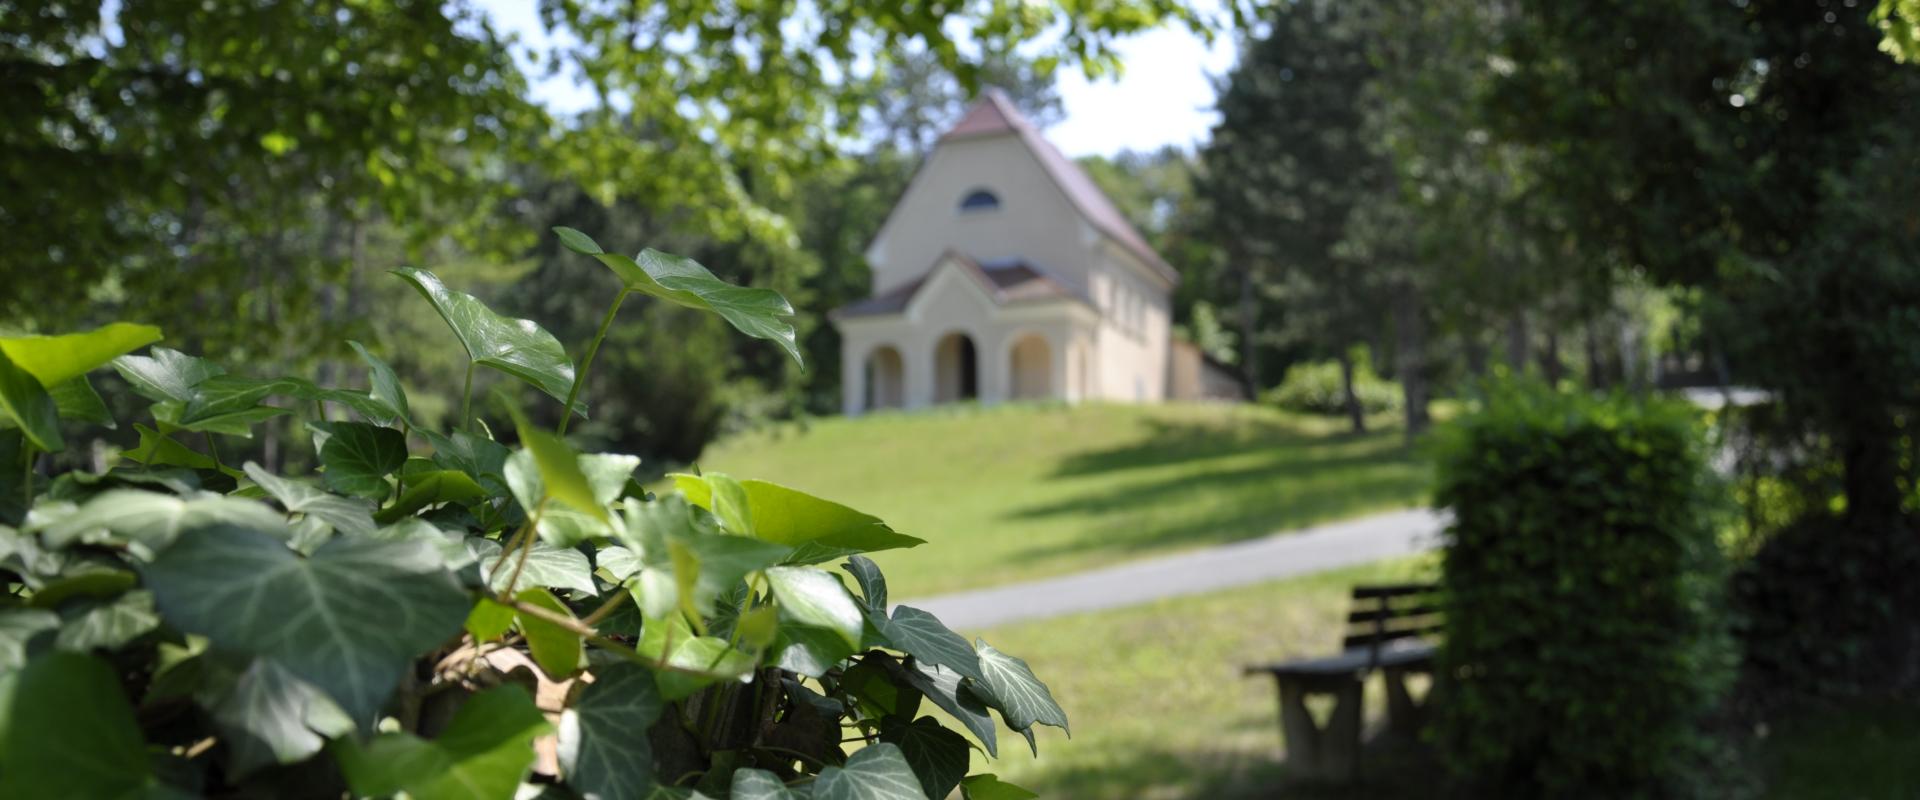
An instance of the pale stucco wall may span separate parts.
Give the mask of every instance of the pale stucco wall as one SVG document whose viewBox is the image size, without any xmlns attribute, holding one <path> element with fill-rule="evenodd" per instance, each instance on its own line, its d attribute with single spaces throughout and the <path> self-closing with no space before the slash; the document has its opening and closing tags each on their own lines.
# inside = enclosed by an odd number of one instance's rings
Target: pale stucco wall
<svg viewBox="0 0 1920 800">
<path fill-rule="evenodd" d="M 948 250 L 963 253 L 982 263 L 1014 258 L 1024 259 L 1084 292 L 1094 259 L 1093 247 L 1099 238 L 1016 135 L 1003 135 L 947 141 L 935 149 L 913 180 L 866 253 L 874 272 L 874 292 L 883 293 L 921 276 Z M 1001 202 L 997 210 L 960 212 L 961 199 L 978 187 L 994 192 Z"/>
<path fill-rule="evenodd" d="M 1132 402 L 1153 402 L 1166 399 L 1171 313 L 1170 289 L 1162 282 L 1143 274 L 1144 270 L 1130 254 L 1109 244 L 1097 250 L 1102 257 L 1093 274 L 1092 296 L 1102 315 L 1096 343 L 1096 389 L 1092 395 L 1103 399 Z"/>
</svg>

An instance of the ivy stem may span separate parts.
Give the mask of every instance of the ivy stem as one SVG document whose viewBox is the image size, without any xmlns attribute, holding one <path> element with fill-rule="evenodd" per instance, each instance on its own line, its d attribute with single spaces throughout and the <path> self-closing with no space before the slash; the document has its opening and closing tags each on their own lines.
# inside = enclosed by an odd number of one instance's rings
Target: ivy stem
<svg viewBox="0 0 1920 800">
<path fill-rule="evenodd" d="M 27 508 L 32 508 L 34 496 L 33 492 L 35 457 L 36 459 L 35 445 L 23 436 L 22 441 L 23 469 L 23 499 Z"/>
<path fill-rule="evenodd" d="M 580 636 L 591 644 L 653 669 L 710 677 L 714 676 L 712 672 L 673 665 L 662 659 L 648 658 L 632 648 L 601 635 L 596 629 L 575 618 L 515 599 L 509 599 L 504 602 L 518 613 L 556 625 Z"/>
<path fill-rule="evenodd" d="M 471 407 L 471 398 L 474 368 L 474 363 L 470 360 L 467 366 L 465 373 L 461 411 L 462 422 L 461 426 L 464 431 L 471 433 L 472 424 Z"/>
<path fill-rule="evenodd" d="M 513 592 L 528 560 L 534 544 L 538 540 L 537 526 L 544 512 L 546 502 L 544 498 L 536 507 L 533 514 L 523 527 L 520 534 L 521 541 L 517 561 L 508 583 L 502 594 L 503 598 L 511 598 Z"/>
<path fill-rule="evenodd" d="M 203 432 L 204 440 L 210 456 L 214 462 L 217 469 L 224 469 L 212 432 Z"/>
<path fill-rule="evenodd" d="M 619 309 L 631 290 L 623 288 L 616 296 L 606 313 L 593 339 L 587 349 L 565 402 L 562 419 L 557 428 L 557 435 L 564 436 L 574 413 L 574 404 L 586 380 L 588 372 L 602 343 L 606 337 Z"/>
<path fill-rule="evenodd" d="M 584 624 L 592 625 L 603 619 L 620 606 L 631 593 L 623 584 L 614 594 L 583 619 Z"/>
</svg>

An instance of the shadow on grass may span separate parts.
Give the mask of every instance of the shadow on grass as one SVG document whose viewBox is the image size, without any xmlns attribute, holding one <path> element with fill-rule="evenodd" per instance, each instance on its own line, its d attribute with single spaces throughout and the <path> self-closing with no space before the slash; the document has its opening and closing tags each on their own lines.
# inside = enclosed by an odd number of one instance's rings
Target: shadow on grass
<svg viewBox="0 0 1920 800">
<path fill-rule="evenodd" d="M 1137 471 L 1142 474 L 1107 481 L 1102 489 L 1065 500 L 1013 510 L 1009 519 L 1080 517 L 1102 520 L 1097 535 L 1025 551 L 1023 557 L 1056 558 L 1098 550 L 1128 552 L 1188 544 L 1219 544 L 1374 511 L 1417 504 L 1426 498 L 1429 471 L 1395 431 L 1312 435 L 1272 421 L 1248 421 L 1234 427 L 1154 421 L 1150 437 L 1124 447 L 1081 454 L 1065 460 L 1053 474 L 1059 478 L 1085 478 Z"/>
<path fill-rule="evenodd" d="M 1122 764 L 1090 764 L 1049 771 L 1045 780 L 1029 787 L 1050 798 L 1191 798 L 1211 800 L 1252 800 L 1271 797 L 1283 800 L 1347 800 L 1433 797 L 1439 782 L 1438 765 L 1425 747 L 1369 745 L 1359 772 L 1350 781 L 1305 780 L 1292 776 L 1277 755 L 1265 758 L 1234 751 L 1216 753 L 1163 750 L 1128 751 Z"/>
</svg>

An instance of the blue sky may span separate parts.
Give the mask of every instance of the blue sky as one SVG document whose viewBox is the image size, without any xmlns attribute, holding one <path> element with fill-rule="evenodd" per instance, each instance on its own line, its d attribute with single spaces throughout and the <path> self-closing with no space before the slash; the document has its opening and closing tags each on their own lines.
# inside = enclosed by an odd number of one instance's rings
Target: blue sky
<svg viewBox="0 0 1920 800">
<path fill-rule="evenodd" d="M 1231 36 L 1221 35 L 1211 45 L 1184 29 L 1170 26 L 1119 42 L 1125 74 L 1090 80 L 1077 70 L 1062 70 L 1058 85 L 1066 111 L 1064 121 L 1046 131 L 1049 139 L 1070 156 L 1111 155 L 1125 149 L 1146 150 L 1169 144 L 1191 146 L 1204 140 L 1216 117 L 1212 110 L 1214 95 L 1211 78 L 1225 73 L 1235 60 Z M 534 3 L 523 0 L 477 0 L 503 32 L 517 33 L 523 45 L 543 46 L 550 40 L 538 21 Z M 579 108 L 593 101 L 590 94 L 563 76 L 536 83 L 535 94 L 541 101 L 562 110 Z"/>
</svg>

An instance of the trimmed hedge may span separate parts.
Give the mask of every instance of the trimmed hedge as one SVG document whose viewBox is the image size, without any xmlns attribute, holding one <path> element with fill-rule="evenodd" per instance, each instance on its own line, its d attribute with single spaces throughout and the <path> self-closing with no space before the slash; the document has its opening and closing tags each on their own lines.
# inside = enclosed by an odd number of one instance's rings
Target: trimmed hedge
<svg viewBox="0 0 1920 800">
<path fill-rule="evenodd" d="M 1440 658 L 1441 692 L 1433 734 L 1448 766 L 1480 795 L 1524 797 L 1668 797 L 1694 794 L 1699 767 L 1712 748 L 1702 724 L 1731 682 L 1736 661 L 1724 612 L 1725 569 L 1714 536 L 1715 496 L 1699 425 L 1686 405 L 1619 395 L 1597 398 L 1520 383 L 1498 388 L 1480 410 L 1449 425 L 1438 438 L 1438 504 L 1453 511 L 1443 558 L 1447 636 Z"/>
<path fill-rule="evenodd" d="M 1343 415 L 1347 413 L 1343 376 L 1338 360 L 1296 363 L 1288 368 L 1281 383 L 1265 393 L 1264 400 L 1285 410 L 1303 413 L 1330 415 Z M 1381 377 L 1372 368 L 1370 359 L 1364 349 L 1355 349 L 1355 393 L 1364 413 L 1372 414 L 1401 409 L 1402 393 L 1399 384 Z"/>
</svg>

